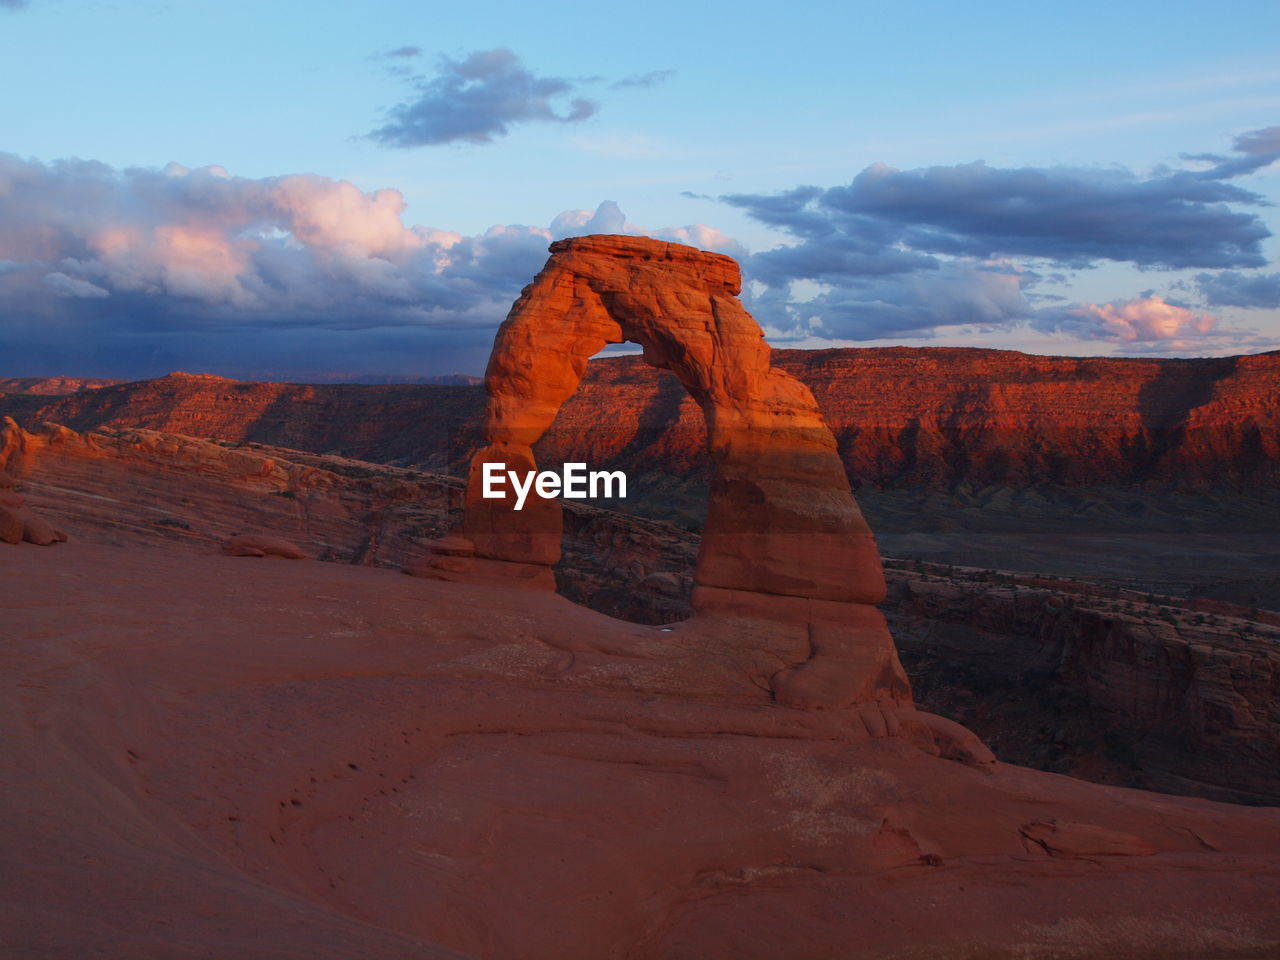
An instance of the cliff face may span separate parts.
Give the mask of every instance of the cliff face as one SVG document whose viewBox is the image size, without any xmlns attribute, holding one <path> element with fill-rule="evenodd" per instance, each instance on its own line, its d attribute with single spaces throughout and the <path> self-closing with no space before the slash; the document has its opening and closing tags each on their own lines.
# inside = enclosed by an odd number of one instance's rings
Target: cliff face
<svg viewBox="0 0 1280 960">
<path fill-rule="evenodd" d="M 958 485 L 1143 484 L 1189 488 L 1229 485 L 1261 490 L 1280 481 L 1280 353 L 1214 359 L 1128 359 L 1041 357 L 1006 351 L 951 348 L 881 348 L 774 352 L 774 364 L 811 389 L 855 484 L 942 489 Z M 36 404 L 27 396 L 0 399 L 0 413 L 12 409 L 28 424 L 48 419 L 82 430 L 101 425 L 156 429 L 227 440 L 248 440 L 369 459 L 440 466 L 460 458 L 478 431 L 484 390 L 473 387 L 264 384 L 176 374 L 155 380 L 107 386 Z M 543 461 L 565 455 L 683 478 L 706 470 L 701 413 L 672 375 L 646 366 L 638 356 L 591 361 L 579 391 L 568 400 L 538 450 Z"/>
<path fill-rule="evenodd" d="M 1078 582 L 926 565 L 900 564 L 887 572 L 890 593 L 885 609 L 919 701 L 973 728 L 1005 760 L 1099 781 L 1236 802 L 1276 804 L 1280 793 L 1280 617 L 1264 613 L 1259 621 L 1243 609 L 1202 602 L 1192 609 L 1175 600 Z"/>
<path fill-rule="evenodd" d="M 15 417 L 28 427 L 49 420 L 82 432 L 101 426 L 118 429 L 140 428 L 233 442 L 256 442 L 319 453 L 329 453 L 378 462 L 406 460 L 426 466 L 442 465 L 454 431 L 478 412 L 483 388 L 415 385 L 316 385 L 237 381 L 214 376 L 174 373 L 161 378 L 119 384 L 60 397 L 35 406 L 26 394 L 0 399 L 0 414 L 17 407 Z"/>
<path fill-rule="evenodd" d="M 1134 359 L 1042 357 L 1007 351 L 948 348 L 888 348 L 775 352 L 775 364 L 808 385 L 838 441 L 842 458 L 855 483 L 937 489 L 970 486 L 1092 483 L 1262 487 L 1280 480 L 1280 353 L 1216 359 Z M 694 408 L 664 376 L 627 358 L 593 362 L 580 394 L 566 405 L 553 436 L 567 447 L 572 437 L 598 430 L 599 410 L 609 410 L 614 449 L 637 467 L 690 471 L 699 468 L 701 423 Z"/>
<path fill-rule="evenodd" d="M 26 394 L 46 396 L 59 396 L 116 384 L 121 381 L 110 379 L 57 376 L 49 377 L 0 378 L 0 394 Z"/>
<path fill-rule="evenodd" d="M 1125 579 L 1153 592 L 1206 596 L 1280 609 L 1274 544 L 1280 516 L 1280 353 L 1202 360 L 1057 358 L 973 349 L 896 348 L 774 352 L 773 363 L 811 388 L 884 555 L 979 566 Z M 140 427 L 235 442 L 254 442 L 462 475 L 483 431 L 484 389 L 474 386 L 279 384 L 175 374 L 154 380 L 108 386 L 60 397 L 12 393 L 0 398 L 0 410 L 33 429 L 46 419 L 81 430 Z M 675 377 L 634 357 L 595 360 L 534 451 L 544 468 L 570 459 L 629 472 L 629 500 L 613 506 L 698 529 L 705 518 L 709 476 L 702 414 Z"/>
</svg>

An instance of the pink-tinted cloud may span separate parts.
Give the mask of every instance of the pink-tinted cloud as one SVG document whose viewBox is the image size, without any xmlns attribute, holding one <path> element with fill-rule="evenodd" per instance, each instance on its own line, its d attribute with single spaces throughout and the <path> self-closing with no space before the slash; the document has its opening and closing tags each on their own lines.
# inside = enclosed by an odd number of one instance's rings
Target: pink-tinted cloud
<svg viewBox="0 0 1280 960">
<path fill-rule="evenodd" d="M 496 324 L 547 256 L 547 245 L 564 231 L 519 224 L 496 225 L 478 235 L 406 223 L 404 197 L 395 189 L 363 191 L 351 183 L 306 173 L 256 179 L 233 177 L 220 167 L 114 170 L 98 162 L 70 161 L 45 164 L 0 154 L 0 360 L 15 371 L 98 371 L 105 375 L 135 375 L 191 365 L 233 372 L 248 364 L 353 368 L 357 356 L 368 356 L 363 369 L 413 373 L 479 368 Z M 653 231 L 657 235 L 735 252 L 742 248 L 710 227 L 694 225 Z M 571 212 L 555 219 L 562 226 L 593 224 L 590 233 L 617 220 L 620 231 L 639 233 L 611 203 L 594 213 Z"/>
<path fill-rule="evenodd" d="M 1198 313 L 1187 307 L 1166 302 L 1162 297 L 1152 295 L 1129 300 L 1099 304 L 1087 303 L 1042 310 L 1035 326 L 1043 330 L 1056 330 L 1066 332 L 1082 339 L 1106 340 L 1124 343 L 1162 343 L 1165 349 L 1185 349 L 1194 346 L 1195 342 L 1221 333 L 1216 316 L 1206 313 Z"/>
</svg>

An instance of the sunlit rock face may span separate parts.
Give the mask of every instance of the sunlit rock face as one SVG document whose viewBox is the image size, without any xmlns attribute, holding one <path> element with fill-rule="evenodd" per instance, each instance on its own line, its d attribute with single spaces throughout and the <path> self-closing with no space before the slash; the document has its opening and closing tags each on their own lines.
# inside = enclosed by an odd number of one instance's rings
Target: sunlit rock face
<svg viewBox="0 0 1280 960">
<path fill-rule="evenodd" d="M 909 703 L 910 694 L 883 620 L 873 606 L 884 598 L 884 579 L 874 539 L 854 499 L 833 438 L 808 387 L 774 366 L 761 328 L 737 299 L 742 285 L 738 264 L 728 257 L 642 237 L 592 236 L 555 242 L 548 263 L 521 295 L 498 332 L 486 373 L 485 445 L 473 455 L 463 533 L 474 544 L 477 561 L 491 573 L 549 587 L 549 568 L 560 556 L 561 510 L 555 499 L 530 498 L 517 510 L 514 498 L 486 499 L 482 491 L 484 464 L 500 463 L 521 473 L 537 469 L 532 448 L 577 389 L 590 359 L 607 345 L 630 341 L 642 345 L 647 363 L 671 371 L 702 409 L 713 470 L 707 520 L 695 572 L 694 608 L 707 619 L 738 617 L 808 623 L 807 659 L 784 666 L 770 682 L 777 698 L 797 706 L 833 706 L 883 698 Z M 441 557 L 441 574 L 473 572 L 478 562 Z"/>
</svg>

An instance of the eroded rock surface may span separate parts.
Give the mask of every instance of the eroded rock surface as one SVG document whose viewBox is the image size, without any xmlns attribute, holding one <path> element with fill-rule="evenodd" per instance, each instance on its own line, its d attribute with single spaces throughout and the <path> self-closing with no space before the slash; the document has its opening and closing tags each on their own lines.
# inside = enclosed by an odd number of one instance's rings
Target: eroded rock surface
<svg viewBox="0 0 1280 960">
<path fill-rule="evenodd" d="M 1003 760 L 1105 782 L 1244 803 L 1280 804 L 1280 616 L 1202 601 L 1194 609 L 1169 598 L 1082 582 L 1003 572 L 894 561 L 888 573 L 889 595 L 885 610 L 920 701 L 973 727 Z"/>
<path fill-rule="evenodd" d="M 52 423 L 30 432 L 12 424 L 0 432 L 0 541 L 22 542 L 29 518 L 46 517 L 56 539 L 65 539 L 64 528 L 76 539 L 121 546 L 167 545 L 198 552 L 219 551 L 235 536 L 251 532 L 289 541 L 308 556 L 333 562 L 400 568 L 419 566 L 428 542 L 445 535 L 460 517 L 464 482 L 447 476 L 258 444 L 220 442 L 144 429 L 102 430 L 81 434 Z M 577 502 L 566 505 L 563 555 L 554 572 L 557 589 L 574 600 L 615 616 L 649 624 L 688 618 L 689 575 L 698 544 L 687 532 L 657 521 L 628 517 Z"/>
<path fill-rule="evenodd" d="M 834 441 L 808 388 L 772 364 L 762 331 L 738 301 L 741 280 L 737 264 L 728 257 L 646 238 L 593 236 L 555 242 L 546 266 L 523 292 L 498 332 L 486 374 L 485 444 L 472 458 L 463 532 L 475 545 L 476 561 L 439 560 L 441 576 L 464 574 L 468 568 L 493 577 L 504 573 L 487 560 L 511 565 L 510 581 L 538 583 L 537 569 L 554 565 L 560 554 L 561 513 L 558 501 L 532 497 L 517 511 L 514 496 L 490 500 L 481 494 L 486 463 L 523 474 L 537 470 L 533 447 L 580 384 L 589 359 L 610 343 L 641 343 L 647 363 L 670 371 L 703 411 L 712 476 L 708 513 L 695 570 L 693 604 L 704 621 L 771 620 L 804 625 L 804 658 L 786 661 L 770 682 L 778 700 L 799 707 L 839 706 L 881 700 L 910 705 L 909 688 L 876 603 L 884 598 L 884 581 L 875 541 L 854 500 Z"/>
<path fill-rule="evenodd" d="M 4 956 L 75 960 L 90 956 L 183 960 L 399 960 L 458 957 L 492 960 L 691 960 L 725 956 L 750 960 L 1115 960 L 1273 959 L 1280 947 L 1280 811 L 1152 795 L 1014 767 L 931 756 L 865 710 L 798 711 L 769 702 L 769 658 L 746 654 L 740 637 L 622 623 L 545 592 L 407 578 L 389 570 L 324 563 L 251 562 L 163 545 L 128 549 L 74 541 L 59 550 L 0 550 L 6 604 L 0 680 L 11 693 L 0 713 L 0 922 Z"/>
</svg>

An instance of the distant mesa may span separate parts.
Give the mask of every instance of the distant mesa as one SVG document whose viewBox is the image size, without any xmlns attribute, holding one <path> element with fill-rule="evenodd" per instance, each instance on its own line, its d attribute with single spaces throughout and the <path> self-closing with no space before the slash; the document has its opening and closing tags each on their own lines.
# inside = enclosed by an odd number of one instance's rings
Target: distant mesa
<svg viewBox="0 0 1280 960">
<path fill-rule="evenodd" d="M 67 395 L 87 390 L 94 390 L 122 382 L 110 379 L 61 376 L 44 377 L 0 378 L 0 394 L 22 394 L 52 396 Z"/>
</svg>

